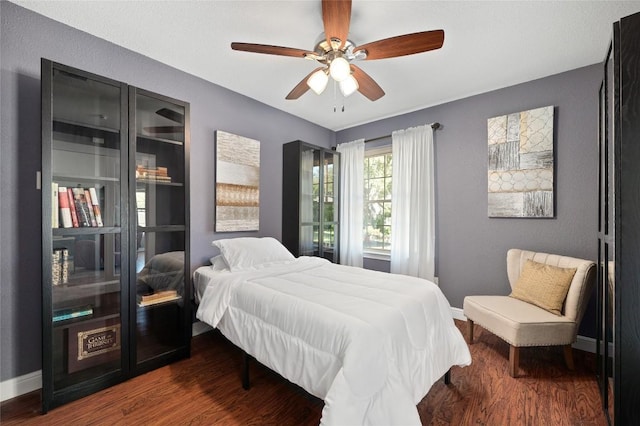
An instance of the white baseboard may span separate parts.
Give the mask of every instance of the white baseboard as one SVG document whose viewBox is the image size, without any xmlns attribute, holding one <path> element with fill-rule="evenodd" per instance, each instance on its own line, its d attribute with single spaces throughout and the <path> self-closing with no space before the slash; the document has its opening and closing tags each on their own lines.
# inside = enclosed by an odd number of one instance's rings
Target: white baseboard
<svg viewBox="0 0 640 426">
<path fill-rule="evenodd" d="M 6 401 L 16 397 L 42 388 L 42 371 L 38 370 L 15 378 L 0 382 L 0 402 Z M 206 332 L 212 330 L 212 327 L 205 323 L 199 321 L 192 324 L 192 337 Z"/>
<path fill-rule="evenodd" d="M 192 324 L 192 336 L 196 336 L 200 334 L 202 334 L 213 329 L 211 326 L 205 323 L 200 321 L 196 321 L 196 322 Z"/>
<path fill-rule="evenodd" d="M 0 401 L 5 401 L 42 388 L 42 372 L 40 370 L 24 375 L 1 382 L 0 383 Z"/>
<path fill-rule="evenodd" d="M 451 310 L 453 318 L 459 320 L 463 321 L 467 321 L 467 319 L 463 312 L 463 310 L 459 308 L 451 307 Z"/>
<path fill-rule="evenodd" d="M 576 342 L 571 346 L 575 349 L 593 353 L 596 353 L 597 348 L 596 344 L 596 340 L 594 338 L 578 335 Z M 467 321 L 467 319 L 463 312 L 463 310 L 459 308 L 451 307 L 451 310 L 453 318 L 459 320 L 463 321 Z M 610 343 L 609 353 L 613 353 L 613 347 Z"/>
<path fill-rule="evenodd" d="M 5 401 L 30 392 L 40 389 L 42 386 L 42 372 L 40 370 L 1 382 L 0 383 L 0 402 Z M 572 344 L 575 349 L 596 353 L 596 341 L 592 338 L 578 335 L 576 343 Z M 208 324 L 199 321 L 192 324 L 192 336 L 196 336 L 212 329 Z M 467 320 L 462 309 L 452 307 L 451 312 L 454 319 L 465 321 Z M 610 353 L 612 353 L 612 347 L 610 346 Z"/>
</svg>

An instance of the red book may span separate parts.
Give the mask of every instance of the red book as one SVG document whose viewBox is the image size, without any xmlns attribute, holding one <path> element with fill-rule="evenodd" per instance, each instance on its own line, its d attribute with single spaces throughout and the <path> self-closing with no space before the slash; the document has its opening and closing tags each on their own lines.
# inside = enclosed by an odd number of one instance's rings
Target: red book
<svg viewBox="0 0 640 426">
<path fill-rule="evenodd" d="M 67 188 L 68 201 L 73 225 L 73 227 L 79 227 L 78 217 L 76 212 L 74 195 L 72 189 L 73 188 Z"/>
<path fill-rule="evenodd" d="M 60 213 L 60 222 L 63 228 L 69 228 L 73 227 L 72 217 L 70 209 L 67 188 L 60 186 L 58 190 L 58 197 Z"/>
</svg>

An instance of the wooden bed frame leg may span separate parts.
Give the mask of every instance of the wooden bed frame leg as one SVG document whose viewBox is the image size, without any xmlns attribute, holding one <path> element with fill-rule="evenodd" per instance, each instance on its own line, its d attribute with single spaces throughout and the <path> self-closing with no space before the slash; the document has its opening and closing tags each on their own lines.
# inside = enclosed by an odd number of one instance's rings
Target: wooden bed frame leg
<svg viewBox="0 0 640 426">
<path fill-rule="evenodd" d="M 474 324 L 473 320 L 469 319 L 467 319 L 468 325 L 468 334 L 469 344 L 473 344 Z"/>
<path fill-rule="evenodd" d="M 451 382 L 451 369 L 450 369 L 445 373 L 444 377 L 444 381 L 445 385 L 449 385 Z"/>
<path fill-rule="evenodd" d="M 242 372 L 242 385 L 243 389 L 248 390 L 249 390 L 250 386 L 249 371 L 249 367 L 250 357 L 247 353 L 243 351 Z"/>
</svg>

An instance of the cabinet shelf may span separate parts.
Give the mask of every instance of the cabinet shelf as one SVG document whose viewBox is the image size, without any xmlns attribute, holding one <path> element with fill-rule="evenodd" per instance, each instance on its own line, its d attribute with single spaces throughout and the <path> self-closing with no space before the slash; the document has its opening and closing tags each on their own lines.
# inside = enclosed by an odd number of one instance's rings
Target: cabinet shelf
<svg viewBox="0 0 640 426">
<path fill-rule="evenodd" d="M 136 179 L 136 184 L 141 185 L 165 186 L 183 187 L 184 185 L 183 183 L 179 182 L 170 182 L 159 180 L 155 180 L 149 179 L 151 180 L 141 179 Z"/>
<path fill-rule="evenodd" d="M 63 182 L 102 183 L 116 183 L 120 182 L 120 179 L 116 177 L 100 176 L 73 175 L 72 175 L 53 175 L 53 182 Z"/>
<path fill-rule="evenodd" d="M 181 141 L 174 140 L 156 137 L 150 136 L 149 135 L 137 134 L 136 136 L 140 141 L 140 139 L 149 141 L 166 143 L 170 144 L 179 145 L 181 146 L 185 144 Z"/>
<path fill-rule="evenodd" d="M 119 149 L 120 141 L 120 130 L 104 127 L 97 126 L 85 123 L 75 122 L 69 120 L 59 119 L 54 119 L 51 124 L 53 132 L 69 135 L 80 136 L 73 138 L 73 143 L 81 145 L 86 145 L 104 148 Z"/>
<path fill-rule="evenodd" d="M 177 296 L 168 300 L 163 300 L 156 302 L 151 302 L 147 303 L 139 302 L 137 304 L 137 308 L 140 310 L 144 310 L 171 304 L 175 304 L 182 301 L 182 297 L 181 296 Z"/>
<path fill-rule="evenodd" d="M 76 122 L 69 120 L 62 119 L 53 117 L 53 130 L 65 133 L 80 134 L 79 131 L 87 133 L 87 135 L 92 136 L 98 134 L 116 135 L 117 137 L 120 133 L 120 130 L 107 127 L 98 126 L 87 123 Z"/>
<path fill-rule="evenodd" d="M 83 283 L 83 278 L 70 279 L 70 284 L 55 286 L 52 292 L 52 300 L 54 309 L 61 309 L 70 308 L 82 304 L 94 304 L 89 300 L 106 295 L 118 293 L 121 291 L 120 281 L 119 280 L 86 282 Z M 87 300 L 87 303 L 80 303 Z"/>
<path fill-rule="evenodd" d="M 176 232 L 185 231 L 186 229 L 184 225 L 160 225 L 158 226 L 138 226 L 138 232 Z"/>
<path fill-rule="evenodd" d="M 52 228 L 52 236 L 65 236 L 88 235 L 113 234 L 118 234 L 122 232 L 121 227 L 112 227 L 107 226 L 103 227 L 95 227 L 61 228 Z"/>
<path fill-rule="evenodd" d="M 81 317 L 58 321 L 53 323 L 54 328 L 63 330 L 80 323 L 87 324 L 94 322 L 103 322 L 107 320 L 120 317 L 119 312 L 113 313 L 113 309 L 105 308 L 99 308 L 93 307 L 93 314 Z"/>
</svg>

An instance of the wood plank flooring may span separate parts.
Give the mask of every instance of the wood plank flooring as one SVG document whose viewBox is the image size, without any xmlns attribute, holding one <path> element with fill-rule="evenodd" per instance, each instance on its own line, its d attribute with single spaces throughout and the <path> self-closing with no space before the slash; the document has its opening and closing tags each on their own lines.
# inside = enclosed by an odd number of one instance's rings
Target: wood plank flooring
<svg viewBox="0 0 640 426">
<path fill-rule="evenodd" d="M 192 357 L 143 375 L 90 396 L 55 409 L 44 416 L 40 414 L 40 395 L 38 391 L 4 402 L 1 407 L 0 418 L 2 425 L 265 425 L 318 425 L 323 403 L 256 362 L 251 365 L 251 389 L 245 392 L 241 386 L 241 352 L 217 333 L 207 333 L 193 338 Z M 439 380 L 418 406 L 422 424 L 430 425 L 607 425 L 600 402 L 596 380 L 594 355 L 574 350 L 576 368 L 573 372 L 565 369 L 562 348 L 533 348 L 521 350 L 520 377 L 515 379 L 508 375 L 508 345 L 476 325 L 475 342 L 470 347 L 474 364 L 465 368 L 453 367 L 450 386 Z M 457 326 L 463 331 L 465 323 L 456 321 Z"/>
</svg>

